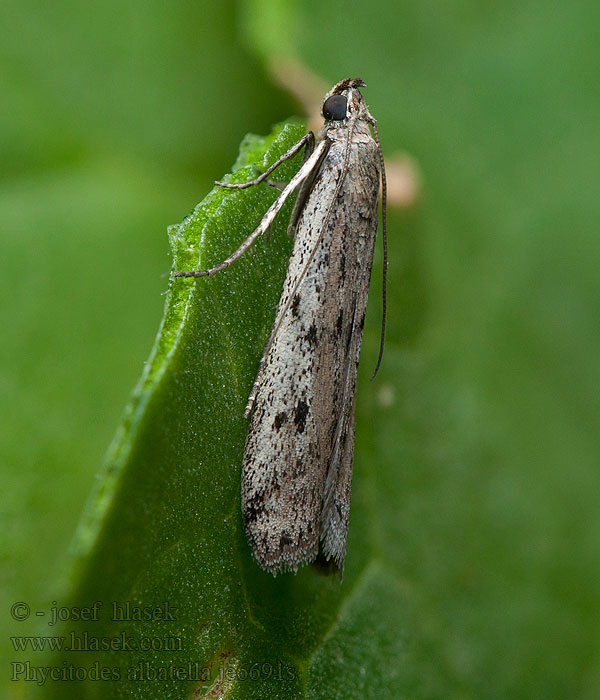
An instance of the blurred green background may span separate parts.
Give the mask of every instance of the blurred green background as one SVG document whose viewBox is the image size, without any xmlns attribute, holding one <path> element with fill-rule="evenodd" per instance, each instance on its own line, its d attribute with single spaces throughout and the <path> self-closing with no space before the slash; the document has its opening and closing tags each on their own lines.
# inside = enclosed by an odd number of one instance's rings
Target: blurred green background
<svg viewBox="0 0 600 700">
<path fill-rule="evenodd" d="M 18 632 L 7 611 L 14 600 L 45 606 L 60 587 L 67 546 L 130 391 L 139 376 L 160 322 L 169 266 L 166 226 L 180 221 L 233 161 L 245 132 L 268 133 L 271 124 L 301 109 L 271 78 L 273 69 L 294 58 L 329 84 L 351 75 L 366 79 L 365 97 L 377 119 L 386 156 L 403 149 L 417 160 L 424 182 L 422 197 L 413 211 L 392 214 L 390 225 L 390 313 L 384 370 L 375 384 L 366 382 L 376 351 L 377 313 L 370 313 L 357 412 L 357 471 L 375 451 L 385 454 L 394 481 L 366 483 L 366 496 L 381 514 L 382 557 L 391 573 L 418 595 L 432 647 L 418 653 L 457 681 L 452 694 L 424 681 L 411 697 L 528 698 L 596 698 L 600 695 L 599 564 L 600 351 L 599 128 L 600 6 L 593 2 L 369 2 L 165 2 L 133 0 L 97 4 L 6 0 L 0 10 L 0 178 L 1 390 L 2 646 L 5 661 L 13 656 L 7 635 Z M 370 307 L 379 303 L 375 286 Z"/>
</svg>

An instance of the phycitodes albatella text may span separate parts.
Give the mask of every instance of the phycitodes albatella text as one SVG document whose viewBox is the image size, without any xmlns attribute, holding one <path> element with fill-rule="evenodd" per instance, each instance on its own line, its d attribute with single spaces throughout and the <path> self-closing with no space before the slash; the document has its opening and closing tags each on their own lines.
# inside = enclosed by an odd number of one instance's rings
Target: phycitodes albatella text
<svg viewBox="0 0 600 700">
<path fill-rule="evenodd" d="M 316 142 L 313 132 L 309 132 L 254 181 L 221 186 L 241 189 L 262 183 L 280 164 L 304 148 L 304 163 L 264 216 L 258 227 L 228 259 L 210 269 L 175 273 L 176 278 L 210 276 L 230 266 L 268 229 L 289 195 L 299 189 L 288 230 L 295 240 L 275 320 L 244 415 L 250 418 L 242 466 L 242 509 L 247 537 L 258 564 L 275 574 L 321 558 L 342 572 L 346 553 L 353 462 L 355 387 L 377 227 L 379 188 L 381 178 L 384 252 L 384 317 L 377 371 L 381 361 L 385 328 L 385 271 L 387 264 L 385 171 L 376 122 L 367 109 L 359 88 L 366 85 L 361 79 L 346 79 L 335 85 L 323 100 L 322 111 L 325 122 Z"/>
</svg>

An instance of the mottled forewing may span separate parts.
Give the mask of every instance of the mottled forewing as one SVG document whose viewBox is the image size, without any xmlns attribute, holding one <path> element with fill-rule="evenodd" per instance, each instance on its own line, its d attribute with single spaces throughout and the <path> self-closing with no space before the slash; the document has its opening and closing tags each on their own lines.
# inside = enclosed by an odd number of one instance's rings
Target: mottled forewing
<svg viewBox="0 0 600 700">
<path fill-rule="evenodd" d="M 342 569 L 347 534 L 354 433 L 354 389 L 376 228 L 379 173 L 374 143 L 369 139 L 352 145 L 349 167 L 333 207 L 332 198 L 344 164 L 345 142 L 333 142 L 298 221 L 296 237 L 270 344 L 258 382 L 245 449 L 242 478 L 242 505 L 247 535 L 258 563 L 272 571 L 292 569 L 315 558 L 322 538 L 325 552 Z"/>
</svg>

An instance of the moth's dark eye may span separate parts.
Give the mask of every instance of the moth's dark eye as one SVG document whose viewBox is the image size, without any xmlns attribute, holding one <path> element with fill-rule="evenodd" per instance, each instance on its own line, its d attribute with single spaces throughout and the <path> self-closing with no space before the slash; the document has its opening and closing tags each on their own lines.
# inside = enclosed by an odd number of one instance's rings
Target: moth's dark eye
<svg viewBox="0 0 600 700">
<path fill-rule="evenodd" d="M 347 100 L 345 96 L 339 95 L 332 95 L 327 99 L 323 105 L 323 116 L 328 120 L 342 120 L 346 118 L 347 104 Z"/>
</svg>

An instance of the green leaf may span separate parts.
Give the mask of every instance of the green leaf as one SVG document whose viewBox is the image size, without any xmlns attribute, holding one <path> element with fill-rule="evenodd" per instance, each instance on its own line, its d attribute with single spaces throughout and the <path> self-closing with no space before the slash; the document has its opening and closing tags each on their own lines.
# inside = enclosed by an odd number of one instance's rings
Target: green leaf
<svg viewBox="0 0 600 700">
<path fill-rule="evenodd" d="M 492 4 L 469 0 L 434 4 L 386 0 L 335 2 L 284 0 L 247 0 L 243 3 L 134 3 L 126 8 L 113 0 L 96 6 L 93 23 L 86 3 L 8 2 L 2 25 L 3 146 L 0 205 L 2 304 L 1 398 L 3 609 L 20 599 L 43 611 L 59 597 L 55 580 L 81 502 L 160 317 L 165 241 L 162 222 L 175 219 L 224 167 L 242 131 L 260 130 L 291 112 L 290 101 L 268 85 L 257 61 L 239 44 L 240 28 L 265 65 L 282 68 L 290 55 L 330 83 L 359 74 L 368 84 L 365 96 L 376 117 L 386 157 L 401 149 L 416 158 L 426 186 L 416 212 L 390 215 L 390 292 L 386 354 L 377 382 L 367 383 L 377 347 L 379 262 L 375 263 L 357 397 L 356 463 L 346 572 L 306 667 L 307 696 L 579 700 L 595 700 L 600 694 L 598 619 L 600 587 L 598 483 L 600 347 L 600 258 L 598 172 L 600 94 L 592 66 L 599 64 L 598 2 L 547 3 L 536 0 Z M 36 633 L 34 616 L 25 624 L 4 615 L 4 663 L 18 659 L 41 666 L 40 652 L 15 653 L 9 636 Z M 179 697 L 178 687 L 157 682 L 147 688 Z M 108 697 L 107 684 L 99 682 L 86 693 Z M 7 681 L 8 692 L 20 698 L 22 686 Z M 76 657 L 91 666 L 93 652 Z M 41 617 L 43 634 L 54 631 Z"/>
</svg>

